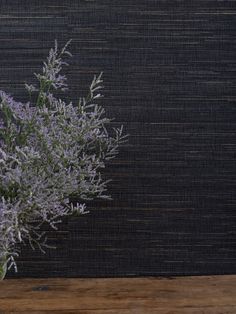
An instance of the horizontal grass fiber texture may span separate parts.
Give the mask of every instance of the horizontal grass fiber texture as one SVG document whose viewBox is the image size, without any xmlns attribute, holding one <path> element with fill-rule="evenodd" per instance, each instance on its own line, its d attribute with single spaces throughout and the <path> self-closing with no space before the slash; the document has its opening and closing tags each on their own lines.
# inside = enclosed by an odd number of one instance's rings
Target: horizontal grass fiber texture
<svg viewBox="0 0 236 314">
<path fill-rule="evenodd" d="M 128 143 L 122 147 L 118 158 L 109 163 L 104 175 L 113 179 L 109 186 L 113 201 L 98 201 L 89 203 L 90 214 L 80 217 L 71 217 L 63 221 L 57 232 L 49 230 L 49 243 L 57 246 L 57 250 L 48 250 L 44 256 L 38 251 L 32 252 L 29 246 L 23 247 L 18 262 L 18 273 L 10 272 L 7 277 L 94 277 L 225 274 L 236 274 L 236 169 L 235 165 L 236 141 L 236 1 L 196 0 L 165 1 L 149 0 L 107 0 L 79 1 L 75 0 L 55 1 L 1 0 L 0 8 L 0 88 L 22 101 L 26 101 L 26 93 L 23 88 L 24 82 L 31 82 L 34 72 L 39 70 L 56 37 L 61 46 L 71 37 L 70 51 L 74 54 L 69 67 L 65 69 L 70 87 L 67 99 L 76 102 L 79 96 L 86 94 L 93 75 L 103 71 L 105 88 L 102 102 L 108 117 L 114 117 L 113 126 L 123 124 L 126 132 L 130 134 Z"/>
</svg>

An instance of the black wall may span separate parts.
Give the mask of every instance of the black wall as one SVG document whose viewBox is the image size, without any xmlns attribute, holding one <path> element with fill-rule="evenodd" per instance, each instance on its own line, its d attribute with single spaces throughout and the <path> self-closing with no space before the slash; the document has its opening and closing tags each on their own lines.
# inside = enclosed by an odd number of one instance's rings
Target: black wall
<svg viewBox="0 0 236 314">
<path fill-rule="evenodd" d="M 33 73 L 39 69 L 56 37 L 61 45 L 72 37 L 71 51 L 74 55 L 70 68 L 66 69 L 71 88 L 67 98 L 76 101 L 79 95 L 85 95 L 93 75 L 104 70 L 105 90 L 104 105 L 108 116 L 116 119 L 114 125 L 123 124 L 126 131 L 130 135 L 128 144 L 122 147 L 119 158 L 113 161 L 106 172 L 113 180 L 109 187 L 114 201 L 90 203 L 90 215 L 65 220 L 58 231 L 49 233 L 50 243 L 57 245 L 57 250 L 49 250 L 44 256 L 25 247 L 18 261 L 19 271 L 17 275 L 12 272 L 10 276 L 112 276 L 210 274 L 236 273 L 236 182 L 235 171 L 236 135 L 236 1 L 196 0 L 174 0 L 170 1 L 146 0 L 96 0 L 92 1 L 0 0 L 0 88 L 12 94 L 18 99 L 25 100 L 26 96 L 23 86 L 25 81 L 30 82 Z"/>
</svg>

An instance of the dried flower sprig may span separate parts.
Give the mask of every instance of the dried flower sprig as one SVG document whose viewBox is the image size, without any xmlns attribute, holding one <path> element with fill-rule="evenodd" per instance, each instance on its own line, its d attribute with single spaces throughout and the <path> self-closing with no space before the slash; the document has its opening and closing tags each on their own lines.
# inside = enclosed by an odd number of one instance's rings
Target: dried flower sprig
<svg viewBox="0 0 236 314">
<path fill-rule="evenodd" d="M 86 214 L 86 201 L 96 198 L 110 198 L 106 193 L 108 181 L 104 181 L 101 174 L 101 169 L 105 167 L 106 161 L 117 156 L 119 145 L 126 140 L 121 128 L 114 129 L 114 136 L 110 135 L 106 127 L 110 120 L 104 116 L 104 109 L 95 102 L 101 97 L 102 81 L 102 73 L 93 79 L 87 97 L 80 98 L 76 106 L 52 95 L 55 90 L 67 90 L 66 77 L 60 74 L 63 66 L 68 64 L 62 58 L 71 55 L 67 49 L 69 42 L 59 51 L 55 41 L 55 47 L 50 50 L 47 60 L 44 64 L 42 73 L 35 75 L 38 81 L 38 85 L 25 85 L 30 97 L 30 101 L 25 104 L 16 101 L 4 92 L 0 90 L 0 216 L 0 277 L 4 277 L 7 270 L 13 266 L 17 270 L 15 258 L 19 255 L 19 244 L 29 242 L 33 249 L 38 246 L 44 253 L 44 247 L 48 247 L 46 235 L 40 228 L 45 222 L 55 229 L 63 216 L 69 215 L 73 213 Z M 36 102 L 31 100 L 31 93 L 36 93 Z M 73 204 L 73 199 L 78 199 L 77 203 Z"/>
</svg>

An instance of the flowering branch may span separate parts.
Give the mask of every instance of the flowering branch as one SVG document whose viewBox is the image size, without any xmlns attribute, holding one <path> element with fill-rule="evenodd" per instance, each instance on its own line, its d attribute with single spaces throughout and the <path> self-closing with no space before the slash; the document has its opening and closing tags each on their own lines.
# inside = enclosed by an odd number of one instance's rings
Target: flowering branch
<svg viewBox="0 0 236 314">
<path fill-rule="evenodd" d="M 89 213 L 86 209 L 86 201 L 96 198 L 111 198 L 106 194 L 108 181 L 103 180 L 101 171 L 105 166 L 106 161 L 117 156 L 119 145 L 125 141 L 122 131 L 122 127 L 114 130 L 114 135 L 110 135 L 106 127 L 110 120 L 104 117 L 104 109 L 96 103 L 97 99 L 102 97 L 101 93 L 102 85 L 102 73 L 93 79 L 87 96 L 79 99 L 78 105 L 74 106 L 71 102 L 67 103 L 63 100 L 54 96 L 52 91 L 67 90 L 66 77 L 60 73 L 63 66 L 68 65 L 63 58 L 71 55 L 67 49 L 69 42 L 59 51 L 55 40 L 55 47 L 50 50 L 47 60 L 43 65 L 43 70 L 41 74 L 35 74 L 38 81 L 38 86 L 25 84 L 30 100 L 25 104 L 16 101 L 4 92 L 0 90 L 0 277 L 4 277 L 7 270 L 13 266 L 17 271 L 15 258 L 19 255 L 19 244 L 28 241 L 33 249 L 37 247 L 44 252 L 44 247 L 49 247 L 46 236 L 41 229 L 41 225 L 47 223 L 55 230 L 63 217 L 74 213 L 79 214 Z M 31 97 L 34 92 L 38 94 L 34 103 Z M 72 200 L 76 198 L 78 202 L 75 204 Z"/>
</svg>

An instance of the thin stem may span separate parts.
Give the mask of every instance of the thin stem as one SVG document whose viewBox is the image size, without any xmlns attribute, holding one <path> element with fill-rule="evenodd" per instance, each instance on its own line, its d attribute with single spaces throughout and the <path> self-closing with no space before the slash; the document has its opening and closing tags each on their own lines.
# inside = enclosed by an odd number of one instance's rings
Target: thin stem
<svg viewBox="0 0 236 314">
<path fill-rule="evenodd" d="M 0 261 L 0 280 L 3 280 L 4 279 L 7 272 L 7 260 L 6 256 L 5 256 L 1 258 Z"/>
</svg>

